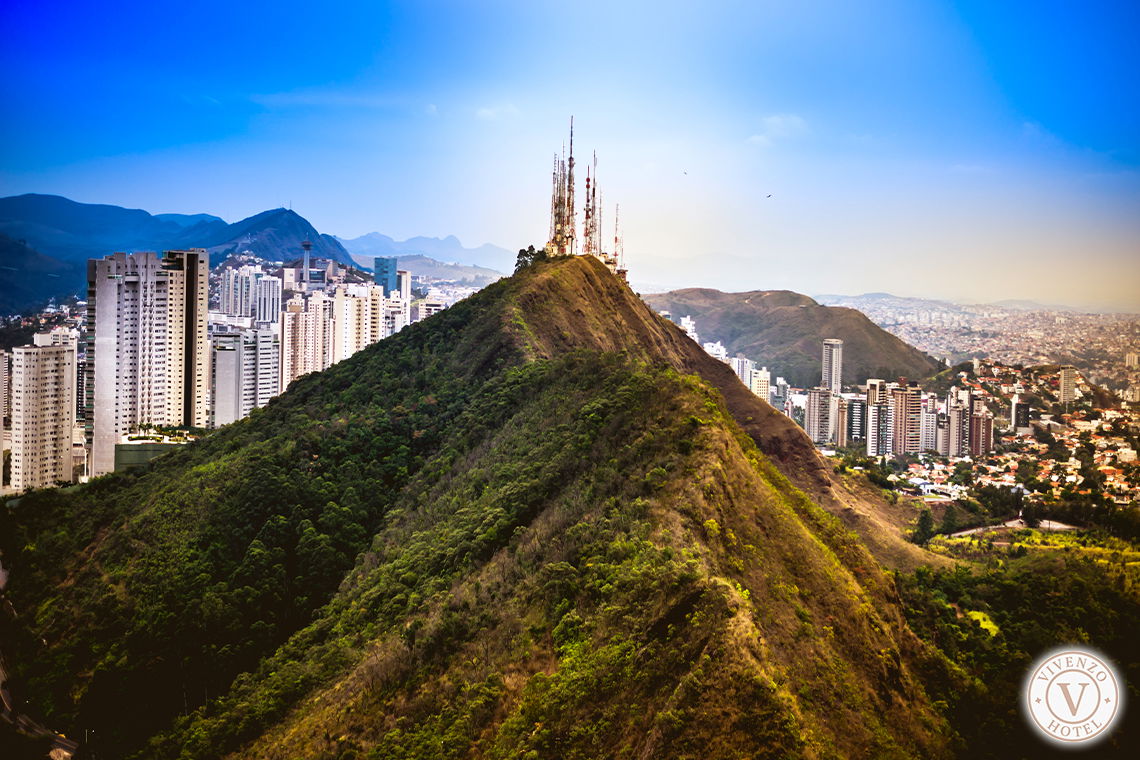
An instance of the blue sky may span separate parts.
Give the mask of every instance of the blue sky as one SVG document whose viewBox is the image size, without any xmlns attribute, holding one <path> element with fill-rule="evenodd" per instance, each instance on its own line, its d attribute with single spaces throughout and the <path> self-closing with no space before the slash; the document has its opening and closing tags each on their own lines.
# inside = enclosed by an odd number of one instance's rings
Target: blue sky
<svg viewBox="0 0 1140 760">
<path fill-rule="evenodd" d="M 271 207 L 290 205 L 323 231 L 349 237 L 375 230 L 397 237 L 455 234 L 469 245 L 491 242 L 511 249 L 543 241 L 547 225 L 550 162 L 574 114 L 579 165 L 596 148 L 609 222 L 614 201 L 621 203 L 627 256 L 635 281 L 649 285 L 795 289 L 807 293 L 883 291 L 968 300 L 1020 298 L 1140 310 L 1140 52 L 1140 10 L 1130 2 L 984 2 L 490 3 L 78 3 L 8 0 L 3 9 L 0 91 L 7 115 L 0 125 L 0 193 L 42 192 L 163 212 L 210 212 L 232 221 Z"/>
</svg>

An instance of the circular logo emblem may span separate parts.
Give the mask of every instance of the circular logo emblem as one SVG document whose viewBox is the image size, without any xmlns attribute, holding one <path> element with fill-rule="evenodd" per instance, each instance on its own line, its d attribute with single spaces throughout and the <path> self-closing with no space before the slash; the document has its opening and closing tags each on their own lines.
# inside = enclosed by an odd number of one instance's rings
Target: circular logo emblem
<svg viewBox="0 0 1140 760">
<path fill-rule="evenodd" d="M 1040 659 L 1035 663 L 1025 684 L 1029 721 L 1045 738 L 1060 744 L 1072 745 L 1092 740 L 1103 735 L 1116 720 L 1121 711 L 1119 678 L 1107 659 L 1086 649 L 1073 648 L 1056 651 Z"/>
</svg>

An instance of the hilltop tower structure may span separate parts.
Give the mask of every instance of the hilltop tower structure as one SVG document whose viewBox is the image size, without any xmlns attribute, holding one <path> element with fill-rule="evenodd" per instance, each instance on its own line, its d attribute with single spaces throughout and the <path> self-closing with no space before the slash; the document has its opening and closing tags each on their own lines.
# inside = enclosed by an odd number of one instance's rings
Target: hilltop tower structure
<svg viewBox="0 0 1140 760">
<path fill-rule="evenodd" d="M 573 118 L 571 117 L 570 127 L 569 154 L 568 159 L 564 152 L 562 160 L 555 156 L 551 207 L 550 240 L 546 246 L 547 254 L 556 257 L 576 254 L 576 212 L 574 200 L 575 183 L 574 178 L 573 133 Z"/>
<path fill-rule="evenodd" d="M 555 155 L 552 177 L 552 188 L 549 236 L 546 251 L 549 256 L 566 256 L 579 254 L 576 219 L 573 141 L 573 119 L 571 118 L 568 156 L 564 151 L 562 159 Z M 597 176 L 597 156 L 595 151 L 592 164 L 587 167 L 581 254 L 594 256 L 604 263 L 613 273 L 626 281 L 626 272 L 622 260 L 622 245 L 616 210 L 615 215 L 614 249 L 610 252 L 605 252 L 602 242 L 602 205 Z"/>
</svg>

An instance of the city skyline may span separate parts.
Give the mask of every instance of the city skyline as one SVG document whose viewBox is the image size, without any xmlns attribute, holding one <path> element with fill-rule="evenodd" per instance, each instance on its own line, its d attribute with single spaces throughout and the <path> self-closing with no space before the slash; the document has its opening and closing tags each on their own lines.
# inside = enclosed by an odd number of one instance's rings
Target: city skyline
<svg viewBox="0 0 1140 760">
<path fill-rule="evenodd" d="M 0 193 L 53 192 L 81 201 L 141 207 L 153 212 L 214 213 L 232 221 L 274 206 L 291 206 L 324 231 L 350 238 L 374 230 L 399 238 L 454 234 L 469 245 L 489 242 L 511 249 L 545 242 L 550 164 L 573 113 L 580 158 L 597 148 L 605 204 L 620 202 L 631 280 L 659 285 L 845 293 L 881 291 L 974 303 L 1014 298 L 1137 311 L 1140 288 L 1140 106 L 1131 72 L 1139 55 L 1126 44 L 1137 23 L 1135 9 L 1106 3 L 1087 8 L 938 3 L 918 9 L 891 3 L 856 9 L 825 3 L 796 7 L 732 5 L 694 17 L 680 6 L 605 8 L 584 4 L 561 16 L 506 2 L 484 10 L 390 5 L 313 15 L 294 5 L 165 9 L 122 2 L 96 11 L 56 3 L 5 10 L 13 41 L 0 55 L 7 72 L 2 91 L 25 117 L 5 124 Z"/>
</svg>

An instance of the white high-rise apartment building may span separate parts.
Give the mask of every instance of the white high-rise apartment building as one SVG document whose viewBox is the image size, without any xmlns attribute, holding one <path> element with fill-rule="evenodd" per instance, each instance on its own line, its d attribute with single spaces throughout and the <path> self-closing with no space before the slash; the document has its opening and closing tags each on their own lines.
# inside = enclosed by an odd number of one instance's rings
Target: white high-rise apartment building
<svg viewBox="0 0 1140 760">
<path fill-rule="evenodd" d="M 18 491 L 55 485 L 59 482 L 73 482 L 72 440 L 74 428 L 76 352 L 74 343 L 57 345 L 23 346 L 12 350 L 11 453 L 11 486 Z"/>
<path fill-rule="evenodd" d="M 282 281 L 278 278 L 269 275 L 256 265 L 246 265 L 226 270 L 221 274 L 220 299 L 219 309 L 228 316 L 251 317 L 257 322 L 266 323 L 275 323 L 279 321 L 282 304 Z"/>
<path fill-rule="evenodd" d="M 324 369 L 397 332 L 409 324 L 409 302 L 395 293 L 385 298 L 382 287 L 371 284 L 339 285 L 331 296 L 322 291 L 295 294 L 285 306 L 281 323 L 281 363 L 282 389 L 299 376 Z"/>
<path fill-rule="evenodd" d="M 921 390 L 915 382 L 904 386 L 899 386 L 891 389 L 889 401 L 893 415 L 892 442 L 892 453 L 897 455 L 920 453 L 922 449 L 922 399 Z"/>
<path fill-rule="evenodd" d="M 834 394 L 840 394 L 842 386 L 843 340 L 831 338 L 823 340 L 822 359 L 822 371 L 821 386 L 828 388 Z"/>
<path fill-rule="evenodd" d="M 291 382 L 300 376 L 325 369 L 333 363 L 333 329 L 332 318 L 333 302 L 322 290 L 304 294 L 297 293 L 287 303 L 281 317 L 281 390 L 286 389 Z"/>
<path fill-rule="evenodd" d="M 754 362 L 741 355 L 739 355 L 728 360 L 734 372 L 743 383 L 750 384 L 751 374 L 754 368 Z"/>
<path fill-rule="evenodd" d="M 766 402 L 770 402 L 771 378 L 771 374 L 765 366 L 761 369 L 752 369 L 749 381 L 749 386 L 751 391 Z"/>
<path fill-rule="evenodd" d="M 240 267 L 225 269 L 220 273 L 219 306 L 221 312 L 231 316 L 246 316 L 250 314 L 253 297 L 252 289 L 253 281 L 252 273 L 262 273 L 260 266 L 245 265 Z"/>
<path fill-rule="evenodd" d="M 837 414 L 837 398 L 825 387 L 816 387 L 808 391 L 807 402 L 805 410 L 805 430 L 810 439 L 816 444 L 826 444 L 833 441 Z"/>
<path fill-rule="evenodd" d="M 1062 404 L 1067 404 L 1075 401 L 1076 395 L 1076 390 L 1077 372 L 1075 367 L 1071 365 L 1065 365 L 1060 368 L 1059 383 L 1059 399 Z"/>
<path fill-rule="evenodd" d="M 714 342 L 705 342 L 703 345 L 704 350 L 710 355 L 723 362 L 728 363 L 729 359 L 727 350 L 723 344 L 719 341 Z"/>
<path fill-rule="evenodd" d="M 2 419 L 10 416 L 10 386 L 11 364 L 11 353 L 0 350 L 0 428 L 2 428 Z"/>
<path fill-rule="evenodd" d="M 887 456 L 893 454 L 893 438 L 892 434 L 894 422 L 892 405 L 885 401 L 873 404 L 868 403 L 866 408 L 867 418 L 866 448 L 868 456 L 872 457 Z"/>
<path fill-rule="evenodd" d="M 393 335 L 411 324 L 410 309 L 410 302 L 401 298 L 391 296 L 385 299 L 385 337 Z"/>
<path fill-rule="evenodd" d="M 680 326 L 682 330 L 684 330 L 688 337 L 699 344 L 700 344 L 699 336 L 695 326 L 695 321 L 689 315 L 680 318 Z"/>
<path fill-rule="evenodd" d="M 332 363 L 346 359 L 367 346 L 387 337 L 385 321 L 385 297 L 382 287 L 374 285 L 338 286 L 333 298 L 332 314 L 333 326 L 333 340 Z"/>
<path fill-rule="evenodd" d="M 217 427 L 246 417 L 253 409 L 263 406 L 280 391 L 280 337 L 273 329 L 248 329 L 226 333 L 217 333 L 211 337 L 212 404 L 211 408 L 212 426 Z"/>
<path fill-rule="evenodd" d="M 283 284 L 280 278 L 267 275 L 257 279 L 255 290 L 255 302 L 252 315 L 257 323 L 261 323 L 274 325 L 279 322 L 282 310 Z"/>
<path fill-rule="evenodd" d="M 133 428 L 152 425 L 207 427 L 209 423 L 209 347 L 207 333 L 208 297 L 208 253 L 203 249 L 150 253 L 118 254 L 88 261 L 88 322 L 85 411 L 91 477 L 113 472 L 115 445 Z"/>
<path fill-rule="evenodd" d="M 921 402 L 920 419 L 920 441 L 919 448 L 920 452 L 931 451 L 937 451 L 938 412 L 936 400 L 932 397 L 923 397 Z"/>
</svg>

